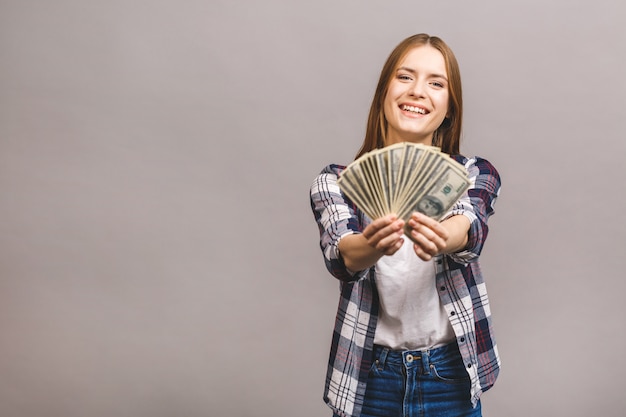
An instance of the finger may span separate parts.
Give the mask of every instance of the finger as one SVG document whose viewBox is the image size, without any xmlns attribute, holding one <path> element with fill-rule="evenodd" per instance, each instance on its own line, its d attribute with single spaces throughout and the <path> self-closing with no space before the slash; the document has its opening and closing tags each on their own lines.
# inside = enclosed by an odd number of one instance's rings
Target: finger
<svg viewBox="0 0 626 417">
<path fill-rule="evenodd" d="M 403 233 L 404 221 L 400 220 L 397 220 L 377 230 L 373 227 L 364 234 L 369 244 L 374 247 L 380 247 L 378 242 L 385 240 L 384 245 L 389 245 L 392 241 L 387 237 L 392 237 L 392 240 L 396 240 L 401 237 L 402 237 Z"/>
<path fill-rule="evenodd" d="M 368 239 L 372 237 L 380 231 L 387 227 L 397 220 L 397 218 L 394 214 L 382 217 L 371 222 L 363 231 L 363 235 Z"/>
<path fill-rule="evenodd" d="M 433 244 L 437 249 L 435 250 L 443 250 L 447 245 L 448 234 L 446 229 L 437 223 L 433 225 L 436 229 L 441 229 L 444 231 L 434 230 L 428 225 L 416 222 L 415 220 L 410 220 L 407 229 L 408 229 L 407 233 L 411 238 L 413 240 L 422 245 L 424 245 L 431 251 L 430 245 Z"/>
<path fill-rule="evenodd" d="M 403 240 L 404 232 L 402 227 L 403 223 L 402 221 L 397 221 L 381 230 L 374 235 L 368 242 L 370 245 L 383 252 L 385 252 L 391 247 L 398 244 L 398 242 Z"/>
<path fill-rule="evenodd" d="M 418 212 L 414 212 L 410 219 L 408 223 L 410 227 L 419 231 L 431 237 L 431 232 L 436 235 L 447 241 L 449 237 L 449 233 L 441 224 L 441 223 Z"/>
<path fill-rule="evenodd" d="M 383 252 L 385 255 L 390 256 L 394 254 L 400 249 L 404 242 L 404 238 L 401 238 L 396 241 L 388 248 Z"/>
<path fill-rule="evenodd" d="M 427 237 L 420 233 L 413 230 L 411 234 L 411 237 L 414 243 L 420 247 L 422 251 L 429 254 L 433 256 L 441 252 L 446 247 L 446 243 L 441 239 L 437 237 L 433 240 L 428 239 Z"/>
<path fill-rule="evenodd" d="M 418 244 L 415 244 L 413 245 L 414 251 L 418 257 L 424 261 L 428 261 L 432 259 L 432 255 L 424 251 L 423 250 Z"/>
<path fill-rule="evenodd" d="M 417 212 L 413 212 L 410 219 L 409 223 L 417 226 L 419 225 L 423 225 L 439 233 L 447 233 L 439 221 L 433 219 L 421 213 Z"/>
<path fill-rule="evenodd" d="M 429 249 L 433 246 L 437 250 L 441 250 L 445 248 L 447 244 L 447 240 L 442 237 L 436 233 L 431 229 L 425 226 L 419 226 L 421 227 L 411 229 L 411 236 L 416 240 Z"/>
</svg>

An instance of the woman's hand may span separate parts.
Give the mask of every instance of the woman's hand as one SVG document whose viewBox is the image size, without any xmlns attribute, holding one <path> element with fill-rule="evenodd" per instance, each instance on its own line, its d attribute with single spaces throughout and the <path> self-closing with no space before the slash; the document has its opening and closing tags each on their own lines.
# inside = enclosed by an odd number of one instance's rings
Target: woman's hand
<svg viewBox="0 0 626 417">
<path fill-rule="evenodd" d="M 409 220 L 407 224 L 407 233 L 414 243 L 414 250 L 417 256 L 426 262 L 441 253 L 451 253 L 461 249 L 467 244 L 468 234 L 470 223 L 467 217 L 460 215 L 455 215 L 441 222 L 439 222 L 419 212 L 414 212 Z"/>
<path fill-rule="evenodd" d="M 443 252 L 446 248 L 449 235 L 448 231 L 437 221 L 419 212 L 414 212 L 408 222 L 408 229 L 409 236 L 413 241 L 413 245 L 416 255 L 424 261 L 428 261 L 438 254 Z"/>
<path fill-rule="evenodd" d="M 366 227 L 361 234 L 354 234 L 343 237 L 339 242 L 339 250 L 347 268 L 352 271 L 360 271 L 373 266 L 383 255 L 393 255 L 402 245 L 404 241 L 404 221 L 392 214 L 375 220 Z"/>
<path fill-rule="evenodd" d="M 363 234 L 369 246 L 376 249 L 385 255 L 392 255 L 403 245 L 403 234 L 404 220 L 398 219 L 396 215 L 392 214 L 375 220 L 371 223 L 363 230 Z"/>
</svg>

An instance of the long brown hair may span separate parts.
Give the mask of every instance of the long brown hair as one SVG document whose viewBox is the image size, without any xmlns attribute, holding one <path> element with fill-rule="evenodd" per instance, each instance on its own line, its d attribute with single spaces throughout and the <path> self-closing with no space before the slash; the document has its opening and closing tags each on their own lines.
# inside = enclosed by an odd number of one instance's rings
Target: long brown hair
<svg viewBox="0 0 626 417">
<path fill-rule="evenodd" d="M 449 103 L 448 115 L 434 133 L 433 138 L 433 145 L 441 148 L 443 152 L 453 155 L 459 153 L 462 122 L 462 90 L 460 72 L 458 63 L 452 51 L 443 40 L 438 37 L 425 34 L 417 34 L 405 39 L 392 51 L 383 67 L 371 105 L 367 124 L 365 138 L 356 158 L 372 150 L 384 147 L 386 143 L 387 121 L 384 114 L 384 102 L 389 85 L 400 62 L 412 48 L 427 45 L 431 46 L 439 51 L 443 56 L 445 63 L 448 77 Z"/>
</svg>

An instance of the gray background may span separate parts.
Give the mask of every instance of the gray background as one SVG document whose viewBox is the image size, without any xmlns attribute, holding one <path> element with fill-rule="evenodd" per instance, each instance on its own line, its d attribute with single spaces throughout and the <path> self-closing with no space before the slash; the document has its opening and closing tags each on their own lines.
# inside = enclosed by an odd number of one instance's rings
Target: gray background
<svg viewBox="0 0 626 417">
<path fill-rule="evenodd" d="M 473 1 L 439 2 L 399 1 L 184 1 L 1 0 L 0 9 L 0 415 L 13 417 L 330 416 L 321 400 L 327 356 L 338 294 L 337 284 L 324 269 L 308 198 L 309 184 L 326 163 L 349 163 L 362 141 L 367 113 L 380 69 L 391 49 L 404 37 L 423 31 L 443 37 L 457 54 L 463 75 L 466 114 L 462 151 L 487 157 L 502 172 L 503 188 L 482 260 L 491 296 L 496 330 L 504 365 L 498 385 L 484 397 L 484 416 L 623 416 L 626 409 L 623 387 L 625 330 L 623 306 L 626 226 L 623 217 L 626 102 L 624 14 L 618 1 Z"/>
</svg>

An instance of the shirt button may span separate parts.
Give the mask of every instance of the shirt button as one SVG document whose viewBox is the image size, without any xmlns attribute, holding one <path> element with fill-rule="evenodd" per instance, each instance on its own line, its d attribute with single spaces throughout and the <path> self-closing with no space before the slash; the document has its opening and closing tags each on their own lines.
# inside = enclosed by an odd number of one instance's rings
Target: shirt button
<svg viewBox="0 0 626 417">
<path fill-rule="evenodd" d="M 467 368 L 471 368 L 472 366 L 472 365 L 470 362 L 468 365 L 467 363 Z"/>
<path fill-rule="evenodd" d="M 440 289 L 441 291 L 445 291 L 446 287 L 445 286 L 441 286 Z"/>
<path fill-rule="evenodd" d="M 453 316 L 457 313 L 454 311 L 453 311 L 449 314 L 452 316 Z"/>
<path fill-rule="evenodd" d="M 465 340 L 464 336 L 463 338 L 462 336 L 460 339 L 460 342 L 464 342 Z"/>
</svg>

